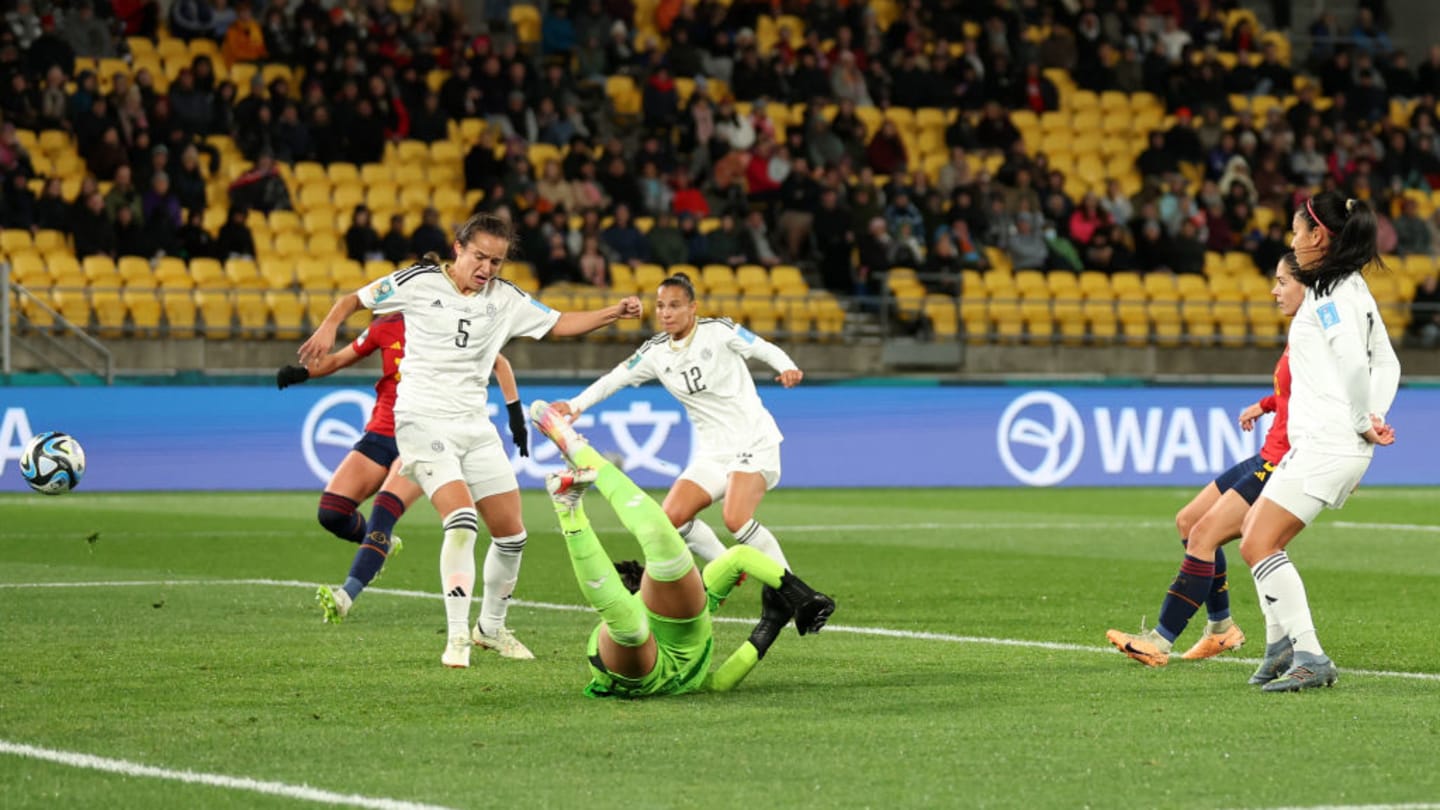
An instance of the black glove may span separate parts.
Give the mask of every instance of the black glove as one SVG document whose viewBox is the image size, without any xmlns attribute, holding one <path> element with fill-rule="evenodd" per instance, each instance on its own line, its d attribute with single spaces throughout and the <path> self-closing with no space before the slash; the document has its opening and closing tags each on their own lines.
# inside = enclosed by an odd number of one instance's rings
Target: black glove
<svg viewBox="0 0 1440 810">
<path fill-rule="evenodd" d="M 282 390 L 289 386 L 306 382 L 310 377 L 310 373 L 305 366 L 288 365 L 280 368 L 277 372 L 276 377 L 277 387 Z"/>
<path fill-rule="evenodd" d="M 522 403 L 518 400 L 514 402 L 507 403 L 507 409 L 509 417 L 509 427 L 516 447 L 522 457 L 528 457 L 528 433 L 527 422 Z"/>
</svg>

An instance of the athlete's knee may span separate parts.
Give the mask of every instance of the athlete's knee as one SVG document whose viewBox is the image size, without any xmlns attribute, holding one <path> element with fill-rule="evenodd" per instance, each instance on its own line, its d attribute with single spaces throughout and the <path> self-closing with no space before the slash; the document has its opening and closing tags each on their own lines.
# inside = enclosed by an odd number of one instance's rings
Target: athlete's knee
<svg viewBox="0 0 1440 810">
<path fill-rule="evenodd" d="M 741 530 L 754 516 L 752 510 L 737 508 L 732 508 L 730 502 L 727 501 L 722 513 L 722 518 L 727 530 L 733 534 Z"/>
<path fill-rule="evenodd" d="M 666 506 L 664 509 L 665 514 L 671 525 L 677 529 L 683 535 L 687 533 L 694 520 L 694 514 L 689 513 L 673 506 Z"/>
<path fill-rule="evenodd" d="M 1246 533 L 1240 540 L 1240 552 L 1247 565 L 1253 568 L 1258 563 L 1278 550 L 1273 543 Z"/>
<path fill-rule="evenodd" d="M 1192 554 L 1198 550 L 1210 552 L 1234 537 L 1234 527 L 1225 525 L 1225 521 L 1215 518 L 1213 514 L 1208 513 L 1194 522 L 1188 534 L 1188 548 Z"/>
<path fill-rule="evenodd" d="M 1197 521 L 1195 517 L 1191 514 L 1191 510 L 1187 507 L 1178 511 L 1175 516 L 1175 524 L 1180 537 L 1187 540 L 1191 538 L 1193 529 Z"/>
<path fill-rule="evenodd" d="M 322 494 L 319 504 L 317 518 L 320 525 L 328 531 L 343 538 L 348 536 L 353 527 L 354 516 L 359 503 L 349 498 L 328 491 Z"/>
</svg>

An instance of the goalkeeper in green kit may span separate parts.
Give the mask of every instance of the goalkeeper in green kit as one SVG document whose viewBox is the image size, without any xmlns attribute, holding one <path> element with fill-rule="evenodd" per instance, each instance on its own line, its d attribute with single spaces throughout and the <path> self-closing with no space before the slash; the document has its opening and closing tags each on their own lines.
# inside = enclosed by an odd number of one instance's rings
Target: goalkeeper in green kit
<svg viewBox="0 0 1440 810">
<path fill-rule="evenodd" d="M 764 655 L 792 616 L 801 635 L 820 631 L 835 608 L 834 600 L 814 590 L 760 551 L 738 544 L 707 565 L 701 575 L 684 541 L 671 524 L 661 507 L 574 431 L 565 416 L 537 400 L 529 413 L 537 428 L 558 446 L 570 467 L 546 478 L 580 589 L 603 620 L 591 634 L 587 650 L 592 678 L 584 692 L 593 697 L 637 698 L 707 690 L 726 691 L 735 687 Z M 748 640 L 711 673 L 714 644 L 710 614 L 744 575 L 763 583 L 762 616 Z M 646 566 L 613 565 L 590 525 L 580 500 L 591 485 L 605 497 L 627 529 L 639 540 Z"/>
</svg>

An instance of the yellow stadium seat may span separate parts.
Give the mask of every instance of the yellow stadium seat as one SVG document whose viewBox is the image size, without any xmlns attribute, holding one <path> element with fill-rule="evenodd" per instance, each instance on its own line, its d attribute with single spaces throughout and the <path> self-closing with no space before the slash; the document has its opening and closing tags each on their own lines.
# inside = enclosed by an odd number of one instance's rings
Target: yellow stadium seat
<svg viewBox="0 0 1440 810">
<path fill-rule="evenodd" d="M 148 289 L 152 290 L 158 285 L 156 275 L 149 262 L 143 258 L 132 256 L 125 256 L 120 259 L 117 265 L 118 275 L 126 289 Z"/>
<path fill-rule="evenodd" d="M 162 312 L 161 304 L 153 290 L 141 289 L 127 289 L 121 294 L 124 304 L 130 315 L 131 323 L 137 333 L 152 336 L 158 334 L 160 328 Z"/>
<path fill-rule="evenodd" d="M 771 296 L 774 292 L 774 286 L 769 271 L 764 267 L 757 265 L 743 265 L 736 270 L 736 282 L 743 293 L 748 296 L 753 295 Z"/>
<path fill-rule="evenodd" d="M 113 290 L 103 291 L 95 290 L 90 292 L 90 304 L 94 312 L 96 325 L 102 338 L 118 338 L 124 334 L 127 312 L 127 308 L 119 292 Z"/>
<path fill-rule="evenodd" d="M 169 335 L 178 338 L 190 338 L 196 335 L 197 307 L 194 294 L 187 290 L 161 289 L 160 301 Z"/>
<path fill-rule="evenodd" d="M 305 336 L 304 324 L 306 311 L 302 293 L 272 291 L 265 294 L 265 302 L 275 327 L 275 338 L 289 340 L 299 339 Z"/>
<path fill-rule="evenodd" d="M 269 308 L 263 294 L 249 290 L 237 292 L 234 297 L 236 313 L 239 326 L 243 334 L 254 337 L 264 335 L 268 330 Z"/>
<path fill-rule="evenodd" d="M 450 141 L 436 141 L 430 145 L 429 157 L 431 165 L 446 164 L 458 165 L 461 161 L 463 156 L 458 144 Z"/>
<path fill-rule="evenodd" d="M 1260 270 L 1256 266 L 1252 256 L 1248 253 L 1243 251 L 1232 251 L 1224 254 L 1225 267 L 1229 272 L 1237 274 L 1259 274 Z"/>
<path fill-rule="evenodd" d="M 260 274 L 256 261 L 243 258 L 230 258 L 223 264 L 223 271 L 231 288 L 237 290 L 255 290 L 264 289 L 267 285 L 264 277 Z"/>
<path fill-rule="evenodd" d="M 28 230 L 7 228 L 0 231 L 0 253 L 9 254 L 24 250 L 30 250 L 36 247 L 33 238 Z"/>
<path fill-rule="evenodd" d="M 231 295 L 228 291 L 215 290 L 195 293 L 195 300 L 204 323 L 203 336 L 212 339 L 224 339 L 230 337 L 233 329 L 234 307 Z"/>
<path fill-rule="evenodd" d="M 746 325 L 754 332 L 768 336 L 773 335 L 777 332 L 781 318 L 780 313 L 771 297 L 767 295 L 745 295 L 741 301 L 741 314 Z"/>
<path fill-rule="evenodd" d="M 110 257 L 102 255 L 87 256 L 83 261 L 82 265 L 87 285 L 94 288 L 118 289 L 122 284 L 122 280 L 115 263 Z"/>
<path fill-rule="evenodd" d="M 50 287 L 51 283 L 50 275 L 44 260 L 39 253 L 34 250 L 28 250 L 23 252 L 13 253 L 8 258 L 11 265 L 11 278 L 12 282 L 28 288 Z"/>
<path fill-rule="evenodd" d="M 955 300 L 952 296 L 936 294 L 926 296 L 923 307 L 923 312 L 937 340 L 953 340 L 960 334 L 960 320 Z"/>
</svg>

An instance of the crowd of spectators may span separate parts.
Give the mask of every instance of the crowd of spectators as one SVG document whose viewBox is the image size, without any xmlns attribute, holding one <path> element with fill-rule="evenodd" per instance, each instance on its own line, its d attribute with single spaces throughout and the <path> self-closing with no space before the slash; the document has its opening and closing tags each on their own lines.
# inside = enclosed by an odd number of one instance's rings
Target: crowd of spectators
<svg viewBox="0 0 1440 810">
<path fill-rule="evenodd" d="M 1262 269 L 1274 266 L 1296 197 L 1326 187 L 1371 200 L 1381 213 L 1382 253 L 1435 253 L 1437 230 L 1405 192 L 1440 188 L 1440 143 L 1433 114 L 1440 91 L 1440 46 L 1412 65 L 1386 36 L 1375 0 L 1362 1 L 1353 29 L 1342 32 L 1331 15 L 1315 20 L 1310 60 L 1285 63 L 1282 42 L 1257 30 L 1249 17 L 1226 25 L 1231 3 L 1202 0 L 1108 0 L 981 2 L 906 0 L 884 30 L 874 5 L 852 2 L 660 2 L 653 29 L 634 30 L 631 0 L 550 2 L 536 43 L 524 48 L 507 21 L 508 2 L 490 0 L 483 25 L 466 25 L 457 3 L 420 3 L 404 18 L 380 2 L 174 0 L 163 23 L 173 37 L 214 39 L 227 63 L 263 60 L 291 65 L 298 81 L 255 79 L 243 94 L 201 54 L 160 93 L 147 70 L 115 78 L 107 94 L 92 71 L 75 69 L 75 57 L 125 57 L 126 36 L 155 37 L 163 21 L 155 0 L 59 3 L 11 0 L 0 28 L 0 191 L 0 224 L 23 228 L 63 227 L 73 233 L 77 253 L 215 255 L 246 252 L 245 212 L 292 206 L 274 162 L 377 162 L 391 140 L 445 140 L 455 120 L 483 117 L 487 125 L 464 159 L 465 186 L 484 192 L 478 207 L 506 212 L 519 226 L 521 252 L 545 282 L 605 283 L 612 263 L 801 265 L 821 285 L 842 294 L 876 293 L 891 266 L 918 267 L 935 289 L 958 292 L 961 268 L 985 269 L 1001 253 L 1016 268 L 1201 272 L 1206 251 L 1248 250 Z M 1128 194 L 1118 178 L 1076 200 L 1044 153 L 1027 147 L 1009 113 L 1054 111 L 1061 101 L 1047 69 L 1063 69 L 1081 90 L 1153 93 L 1175 117 L 1137 158 L 1140 192 Z M 12 128 L 69 131 L 90 173 L 76 198 L 65 199 L 52 179 L 37 196 L 26 186 L 34 174 Z M 343 240 L 351 257 L 399 260 L 448 243 L 437 211 L 409 234 L 401 217 L 375 224 L 362 206 Z M 932 180 L 890 120 L 869 137 L 859 107 L 959 109 L 943 136 L 951 158 Z M 230 186 L 231 215 L 218 234 L 203 231 L 206 174 L 217 168 L 208 135 L 228 135 L 253 167 Z M 641 91 L 641 112 L 630 121 L 605 100 L 605 77 L 631 75 Z M 1303 75 L 1295 106 L 1272 105 L 1260 116 L 1232 108 L 1231 96 L 1290 95 Z M 762 53 L 759 33 L 777 10 L 803 14 L 804 34 L 780 26 L 778 39 Z M 771 102 L 806 105 L 802 123 L 780 127 L 766 115 Z M 534 168 L 527 147 L 540 142 L 565 149 L 563 157 Z M 994 173 L 975 168 L 977 154 L 1004 156 Z M 1415 102 L 1407 121 L 1390 115 L 1396 101 Z M 435 90 L 425 79 L 436 68 L 450 73 Z M 682 101 L 679 80 L 693 80 L 695 91 Z"/>
</svg>

